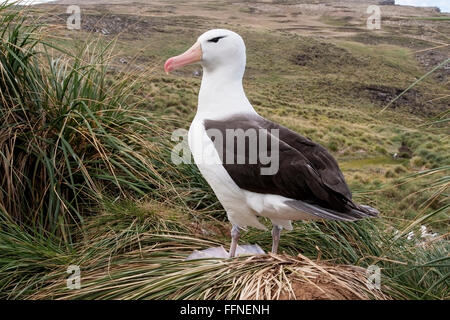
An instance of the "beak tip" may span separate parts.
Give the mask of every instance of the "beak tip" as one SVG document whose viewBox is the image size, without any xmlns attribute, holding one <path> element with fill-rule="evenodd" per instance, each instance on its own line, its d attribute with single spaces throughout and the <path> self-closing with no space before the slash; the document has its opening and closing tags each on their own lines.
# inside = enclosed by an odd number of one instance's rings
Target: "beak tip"
<svg viewBox="0 0 450 320">
<path fill-rule="evenodd" d="M 171 67 L 172 61 L 174 59 L 170 58 L 165 62 L 164 66 L 164 70 L 167 75 L 169 74 L 172 69 Z"/>
<path fill-rule="evenodd" d="M 167 74 L 186 65 L 187 65 L 201 61 L 203 55 L 202 51 L 201 46 L 197 41 L 192 47 L 182 54 L 174 57 L 169 58 L 164 65 L 164 70 Z"/>
</svg>

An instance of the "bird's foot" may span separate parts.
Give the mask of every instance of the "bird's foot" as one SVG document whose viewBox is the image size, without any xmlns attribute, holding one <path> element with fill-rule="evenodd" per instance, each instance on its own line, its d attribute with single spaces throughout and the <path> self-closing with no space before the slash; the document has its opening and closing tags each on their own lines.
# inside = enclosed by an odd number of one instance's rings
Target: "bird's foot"
<svg viewBox="0 0 450 320">
<path fill-rule="evenodd" d="M 218 247 L 213 247 L 202 250 L 195 250 L 185 259 L 188 260 L 202 259 L 209 258 L 227 258 L 228 256 L 228 252 L 224 249 L 223 245 Z"/>
<path fill-rule="evenodd" d="M 214 247 L 203 250 L 196 250 L 189 255 L 185 260 L 205 259 L 210 258 L 229 258 L 229 253 L 225 250 L 223 246 Z M 247 255 L 262 255 L 266 253 L 262 250 L 260 246 L 256 245 L 238 245 L 236 249 L 236 256 Z"/>
</svg>

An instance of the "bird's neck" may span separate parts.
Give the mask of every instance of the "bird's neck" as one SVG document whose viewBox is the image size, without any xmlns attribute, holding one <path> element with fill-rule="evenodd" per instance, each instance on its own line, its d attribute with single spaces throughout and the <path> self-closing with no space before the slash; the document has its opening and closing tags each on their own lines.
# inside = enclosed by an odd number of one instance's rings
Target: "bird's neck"
<svg viewBox="0 0 450 320">
<path fill-rule="evenodd" d="M 256 113 L 254 109 L 246 97 L 242 83 L 243 72 L 236 72 L 231 69 L 209 71 L 204 68 L 201 86 L 199 94 L 197 116 L 202 118 L 215 119 L 222 119 L 237 113 Z"/>
</svg>

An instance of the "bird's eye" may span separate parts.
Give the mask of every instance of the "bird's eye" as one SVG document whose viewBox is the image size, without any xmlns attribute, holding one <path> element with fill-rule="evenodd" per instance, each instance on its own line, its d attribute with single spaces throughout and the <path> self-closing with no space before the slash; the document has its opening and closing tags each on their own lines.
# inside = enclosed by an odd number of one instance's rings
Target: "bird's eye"
<svg viewBox="0 0 450 320">
<path fill-rule="evenodd" d="M 216 37 L 208 40 L 208 42 L 212 42 L 216 43 L 221 39 L 227 37 L 225 36 L 218 36 L 220 37 Z"/>
</svg>

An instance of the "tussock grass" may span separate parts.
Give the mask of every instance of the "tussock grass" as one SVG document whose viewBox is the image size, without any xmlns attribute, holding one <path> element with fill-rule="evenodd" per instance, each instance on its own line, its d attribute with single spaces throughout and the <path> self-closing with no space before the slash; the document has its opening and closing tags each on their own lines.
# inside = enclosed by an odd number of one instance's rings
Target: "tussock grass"
<svg viewBox="0 0 450 320">
<path fill-rule="evenodd" d="M 42 231 L 46 230 L 64 237 L 66 241 L 71 241 L 70 226 L 82 224 L 84 215 L 90 214 L 89 207 L 95 206 L 105 192 L 112 197 L 134 195 L 141 196 L 150 194 L 158 198 L 173 197 L 189 188 L 199 174 L 187 166 L 181 167 L 184 172 L 173 166 L 170 160 L 169 132 L 165 130 L 162 118 L 134 107 L 132 96 L 136 82 L 125 76 L 109 85 L 107 73 L 111 54 L 110 46 L 103 47 L 96 43 L 88 43 L 73 54 L 52 48 L 40 40 L 39 25 L 28 26 L 20 15 L 14 12 L 0 17 L 2 28 L 0 50 L 1 79 L 0 122 L 0 207 L 16 221 Z M 154 137 L 167 137 L 160 140 Z"/>
<path fill-rule="evenodd" d="M 223 261 L 211 260 L 182 261 L 169 263 L 163 259 L 142 260 L 136 263 L 112 267 L 107 273 L 103 270 L 96 270 L 88 274 L 81 290 L 71 292 L 60 288 L 50 287 L 30 298 L 46 298 L 48 294 L 56 294 L 55 298 L 68 299 L 78 298 L 117 299 L 273 299 L 292 299 L 309 298 L 336 299 L 384 299 L 389 298 L 378 290 L 369 290 L 366 285 L 365 269 L 352 266 L 331 266 L 324 264 L 318 264 L 303 256 L 296 258 L 288 256 L 253 256 Z M 306 286 L 310 291 L 306 294 L 302 293 Z"/>
<path fill-rule="evenodd" d="M 25 237 L 23 229 L 15 227 L 11 221 L 3 220 L 0 242 L 4 245 L 0 251 L 2 296 L 8 298 L 47 299 L 291 299 L 337 299 L 448 299 L 446 276 L 450 271 L 448 249 L 448 243 L 436 240 L 422 244 L 421 239 L 406 240 L 391 229 L 386 232 L 376 222 L 367 229 L 365 225 L 332 223 L 322 224 L 297 224 L 294 231 L 283 234 L 281 251 L 290 255 L 246 257 L 229 260 L 211 259 L 188 261 L 183 260 L 195 249 L 199 250 L 218 245 L 227 245 L 229 239 L 211 236 L 207 237 L 197 234 L 181 216 L 172 221 L 166 217 L 167 210 L 161 209 L 143 217 L 132 210 L 125 214 L 129 219 L 120 219 L 117 212 L 110 217 L 108 211 L 88 219 L 83 238 L 76 244 L 66 248 L 53 245 L 55 239 L 43 242 L 30 235 Z M 66 289 L 67 266 L 73 264 L 81 266 L 82 287 L 79 291 Z M 381 290 L 368 289 L 366 269 L 371 264 L 381 268 Z M 266 249 L 270 247 L 270 233 L 252 233 L 245 235 L 243 240 L 258 243 Z M 11 270 L 15 270 L 15 278 L 11 277 Z"/>
<path fill-rule="evenodd" d="M 86 223 L 88 237 L 70 249 L 60 249 L 50 246 L 45 246 L 45 255 L 39 254 L 28 256 L 30 266 L 34 262 L 37 268 L 33 270 L 17 263 L 16 257 L 24 257 L 24 251 L 36 241 L 31 237 L 16 244 L 15 256 L 9 258 L 9 267 L 24 271 L 18 273 L 14 283 L 3 281 L 3 297 L 12 298 L 45 299 L 51 298 L 60 299 L 292 299 L 296 298 L 385 299 L 389 297 L 381 291 L 369 289 L 366 285 L 366 276 L 364 268 L 321 261 L 314 261 L 300 254 L 297 258 L 290 256 L 265 256 L 243 257 L 231 260 L 205 260 L 185 261 L 186 256 L 195 249 L 202 249 L 212 246 L 221 245 L 225 242 L 192 235 L 183 223 L 167 224 L 166 220 L 162 222 L 160 214 L 155 213 L 140 220 L 130 219 L 128 225 L 118 229 L 105 222 L 105 216 L 91 217 L 92 223 Z M 69 264 L 80 265 L 82 274 L 82 289 L 73 291 L 66 288 L 66 269 Z M 13 239 L 24 232 L 12 227 L 0 235 L 1 243 L 8 243 L 7 239 Z M 1 250 L 0 259 L 5 266 L 8 251 Z M 10 269 L 0 269 L 0 274 L 9 274 Z M 3 221 L 5 225 L 15 225 L 10 221 Z M 13 252 L 12 247 L 6 246 L 2 248 Z M 309 287 L 307 294 L 302 290 L 305 286 Z M 154 226 L 159 223 L 165 223 L 158 225 L 157 234 Z M 8 276 L 1 279 L 12 279 Z"/>
</svg>

